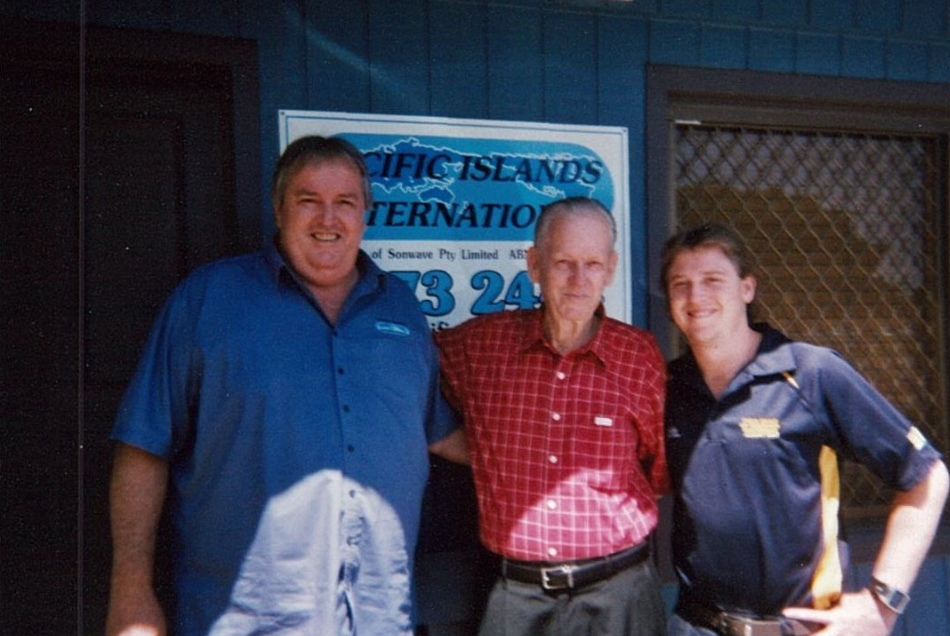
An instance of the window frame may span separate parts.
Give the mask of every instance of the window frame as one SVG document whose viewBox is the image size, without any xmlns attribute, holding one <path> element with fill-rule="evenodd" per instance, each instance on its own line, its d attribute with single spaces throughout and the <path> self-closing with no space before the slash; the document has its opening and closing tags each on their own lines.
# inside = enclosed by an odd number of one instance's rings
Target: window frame
<svg viewBox="0 0 950 636">
<path fill-rule="evenodd" d="M 924 134 L 937 137 L 937 159 L 942 180 L 938 187 L 938 298 L 940 313 L 938 328 L 940 385 L 943 421 L 936 425 L 950 431 L 950 191 L 950 85 L 769 73 L 650 65 L 646 74 L 646 158 L 648 314 L 649 325 L 668 358 L 676 355 L 675 329 L 668 318 L 665 296 L 659 280 L 660 254 L 664 243 L 671 233 L 675 210 L 675 197 L 672 143 L 677 122 L 699 122 L 723 125 L 779 127 L 794 129 L 865 133 L 882 132 L 907 135 Z M 950 529 L 950 520 L 944 520 L 944 529 Z"/>
</svg>

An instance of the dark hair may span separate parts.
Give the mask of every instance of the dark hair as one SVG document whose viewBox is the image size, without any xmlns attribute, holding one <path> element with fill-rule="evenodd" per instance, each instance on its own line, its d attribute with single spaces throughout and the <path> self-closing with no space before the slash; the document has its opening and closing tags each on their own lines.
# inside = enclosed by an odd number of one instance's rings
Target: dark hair
<svg viewBox="0 0 950 636">
<path fill-rule="evenodd" d="M 305 165 L 319 165 L 330 160 L 342 160 L 351 164 L 361 175 L 363 183 L 363 192 L 366 208 L 372 207 L 372 193 L 369 172 L 362 154 L 355 146 L 341 137 L 325 137 L 313 135 L 299 138 L 287 146 L 277 162 L 272 178 L 271 191 L 271 198 L 275 211 L 281 207 L 289 180 Z"/>
<path fill-rule="evenodd" d="M 715 223 L 705 223 L 697 227 L 679 232 L 667 240 L 661 254 L 661 262 L 660 281 L 665 294 L 667 290 L 669 270 L 675 257 L 684 251 L 710 246 L 717 247 L 726 255 L 736 268 L 740 277 L 744 278 L 752 274 L 755 269 L 755 259 L 747 248 L 739 235 L 729 227 Z"/>
<path fill-rule="evenodd" d="M 617 236 L 616 220 L 601 202 L 587 197 L 576 196 L 558 200 L 543 206 L 536 222 L 534 232 L 534 243 L 536 247 L 542 242 L 553 219 L 558 216 L 565 215 L 575 215 L 593 211 L 601 213 L 607 221 L 611 236 L 611 245 L 615 244 Z"/>
</svg>

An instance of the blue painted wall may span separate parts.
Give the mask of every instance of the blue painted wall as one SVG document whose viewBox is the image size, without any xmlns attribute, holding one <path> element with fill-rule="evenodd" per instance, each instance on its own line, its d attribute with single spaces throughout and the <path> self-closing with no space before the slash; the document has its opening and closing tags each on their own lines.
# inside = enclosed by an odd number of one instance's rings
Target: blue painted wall
<svg viewBox="0 0 950 636">
<path fill-rule="evenodd" d="M 262 156 L 261 200 L 266 203 L 269 173 L 278 153 L 277 112 L 281 108 L 537 121 L 618 126 L 629 128 L 634 321 L 645 325 L 645 193 L 644 102 L 646 64 L 659 64 L 950 84 L 950 3 L 946 0 L 635 0 L 628 2 L 601 0 L 274 0 L 86 0 L 84 15 L 88 23 L 186 33 L 234 36 L 256 40 L 259 46 Z M 31 18 L 78 21 L 79 3 L 26 0 L 6 0 L 2 13 Z M 270 209 L 261 210 L 264 237 L 272 233 Z"/>
<path fill-rule="evenodd" d="M 950 3 L 946 0 L 635 0 L 629 3 L 594 0 L 87 0 L 83 3 L 46 0 L 4 0 L 1 15 L 186 33 L 256 39 L 259 51 L 262 167 L 261 200 L 267 202 L 268 177 L 278 153 L 278 109 L 303 109 L 535 121 L 628 127 L 630 135 L 631 259 L 634 275 L 634 321 L 646 326 L 646 244 L 644 119 L 646 64 L 659 64 L 950 84 Z M 926 636 L 950 633 L 950 558 L 930 559 L 915 589 L 915 602 L 895 634 Z M 260 210 L 264 237 L 272 232 L 270 209 Z"/>
</svg>

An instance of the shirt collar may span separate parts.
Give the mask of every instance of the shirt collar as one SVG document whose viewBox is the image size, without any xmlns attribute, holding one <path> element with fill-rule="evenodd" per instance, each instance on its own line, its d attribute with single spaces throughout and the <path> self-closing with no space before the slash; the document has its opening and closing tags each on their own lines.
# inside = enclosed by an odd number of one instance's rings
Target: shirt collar
<svg viewBox="0 0 950 636">
<path fill-rule="evenodd" d="M 762 339 L 757 350 L 756 357 L 747 367 L 745 372 L 754 377 L 758 377 L 781 374 L 794 371 L 796 366 L 790 347 L 784 346 L 792 341 L 782 333 L 765 323 L 752 324 L 752 328 L 762 334 Z"/>
<path fill-rule="evenodd" d="M 534 311 L 533 319 L 525 321 L 522 334 L 520 351 L 524 353 L 539 349 L 544 349 L 556 356 L 562 355 L 549 341 L 544 334 L 543 323 L 544 310 L 543 306 Z M 599 360 L 602 364 L 606 365 L 612 352 L 611 348 L 607 346 L 604 335 L 607 318 L 604 306 L 601 303 L 595 311 L 595 315 L 600 319 L 600 323 L 594 335 L 588 343 L 566 355 L 579 356 L 590 354 Z"/>
<path fill-rule="evenodd" d="M 744 368 L 739 373 L 730 385 L 727 393 L 732 393 L 736 387 L 744 386 L 758 377 L 774 376 L 785 373 L 794 374 L 796 366 L 791 348 L 786 345 L 792 342 L 782 333 L 766 323 L 756 323 L 751 327 L 763 335 L 757 350 L 755 358 Z M 673 362 L 690 384 L 694 385 L 697 389 L 708 390 L 692 351 L 690 350 L 679 359 Z"/>
<path fill-rule="evenodd" d="M 357 257 L 356 266 L 359 273 L 359 278 L 351 294 L 363 294 L 385 289 L 386 283 L 386 275 L 373 260 L 361 249 Z M 273 276 L 274 283 L 279 284 L 282 275 L 286 275 L 297 283 L 303 289 L 308 289 L 284 257 L 279 247 L 277 235 L 265 249 L 264 254 L 268 266 Z"/>
</svg>

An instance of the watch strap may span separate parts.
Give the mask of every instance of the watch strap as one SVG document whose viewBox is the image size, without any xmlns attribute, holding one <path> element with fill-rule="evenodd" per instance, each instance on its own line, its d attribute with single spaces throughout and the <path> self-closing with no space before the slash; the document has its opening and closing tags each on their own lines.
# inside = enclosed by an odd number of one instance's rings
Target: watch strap
<svg viewBox="0 0 950 636">
<path fill-rule="evenodd" d="M 871 591 L 883 605 L 898 614 L 902 614 L 906 608 L 910 600 L 910 596 L 906 593 L 883 582 L 875 578 L 872 578 L 870 588 Z"/>
</svg>

